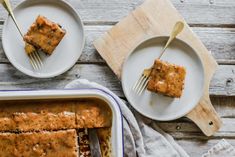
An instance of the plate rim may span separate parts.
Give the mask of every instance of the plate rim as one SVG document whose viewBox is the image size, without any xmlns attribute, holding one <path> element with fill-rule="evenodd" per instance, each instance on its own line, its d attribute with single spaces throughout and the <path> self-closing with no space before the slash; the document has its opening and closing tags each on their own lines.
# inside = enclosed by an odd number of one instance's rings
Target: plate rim
<svg viewBox="0 0 235 157">
<path fill-rule="evenodd" d="M 205 69 L 204 65 L 200 56 L 194 48 L 189 44 L 185 41 L 177 37 L 173 40 L 179 40 L 177 41 L 181 42 L 186 45 L 194 51 L 194 53 L 198 58 L 202 67 L 203 80 L 202 83 L 202 90 L 200 94 L 200 96 L 198 102 L 193 105 L 192 106 L 190 110 L 183 114 L 176 116 L 174 117 L 176 118 L 159 118 L 153 117 L 149 115 L 145 114 L 138 109 L 133 105 L 132 105 L 131 101 L 128 100 L 128 95 L 126 90 L 124 87 L 124 70 L 121 71 L 121 79 L 122 89 L 127 99 L 130 104 L 137 112 L 146 117 L 151 119 L 164 122 L 167 121 L 172 121 L 178 119 L 182 117 L 184 117 L 189 113 L 198 105 L 202 98 L 204 94 L 205 88 Z M 142 40 L 137 44 L 131 50 L 125 59 L 122 65 L 122 68 L 123 70 L 128 61 L 128 59 L 136 49 L 144 43 L 149 41 L 152 40 L 159 38 L 169 38 L 169 36 L 161 35 L 157 35 L 146 38 Z"/>
<path fill-rule="evenodd" d="M 65 69 L 58 72 L 51 73 L 40 75 L 42 74 L 36 71 L 34 73 L 32 70 L 28 70 L 24 68 L 21 68 L 21 64 L 17 64 L 12 61 L 9 56 L 9 55 L 6 50 L 4 42 L 6 31 L 6 25 L 11 17 L 8 15 L 4 22 L 2 33 L 2 45 L 4 52 L 4 53 L 11 64 L 18 70 L 28 76 L 35 78 L 41 78 L 43 79 L 48 78 L 52 78 L 60 75 L 66 72 L 73 67 L 81 56 L 85 46 L 85 34 L 84 25 L 80 15 L 78 11 L 68 2 L 64 0 L 55 0 L 57 1 L 49 0 L 44 0 L 40 1 L 32 0 L 25 0 L 16 5 L 16 6 L 13 10 L 13 12 L 24 5 L 26 5 L 31 2 L 35 2 L 48 3 L 48 2 L 61 3 L 61 5 L 66 5 L 66 7 L 68 7 L 75 16 L 77 22 L 78 20 L 81 25 L 81 31 L 83 35 L 82 38 L 81 49 L 77 51 L 81 53 L 80 54 L 77 59 L 73 62 L 66 68 Z M 29 71 L 31 72 L 28 72 Z"/>
</svg>

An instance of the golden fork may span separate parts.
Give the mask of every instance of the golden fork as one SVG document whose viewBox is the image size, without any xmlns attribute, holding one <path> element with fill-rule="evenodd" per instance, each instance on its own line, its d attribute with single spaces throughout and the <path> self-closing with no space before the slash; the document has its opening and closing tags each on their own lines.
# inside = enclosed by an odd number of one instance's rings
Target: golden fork
<svg viewBox="0 0 235 157">
<path fill-rule="evenodd" d="M 136 82 L 132 88 L 132 89 L 136 94 L 141 95 L 144 90 L 146 89 L 150 76 L 152 69 L 153 68 L 148 68 L 150 69 L 145 69 L 142 73 L 140 77 Z M 178 21 L 175 25 L 167 42 L 160 54 L 158 58 L 159 59 L 160 59 L 170 44 L 176 37 L 179 33 L 181 33 L 184 27 L 184 23 L 180 21 Z"/>
<path fill-rule="evenodd" d="M 40 70 L 43 65 L 42 60 L 39 54 L 38 55 L 38 51 L 31 45 L 27 43 L 25 44 L 28 46 L 25 46 L 29 48 L 27 49 L 32 51 L 31 52 L 27 52 L 27 53 L 29 57 L 30 62 L 34 69 L 35 70 Z M 0 2 L 2 3 L 4 7 L 8 12 L 11 17 L 17 28 L 17 29 L 22 37 L 23 39 L 23 34 L 17 22 L 13 13 L 11 5 L 9 0 L 1 0 Z"/>
</svg>

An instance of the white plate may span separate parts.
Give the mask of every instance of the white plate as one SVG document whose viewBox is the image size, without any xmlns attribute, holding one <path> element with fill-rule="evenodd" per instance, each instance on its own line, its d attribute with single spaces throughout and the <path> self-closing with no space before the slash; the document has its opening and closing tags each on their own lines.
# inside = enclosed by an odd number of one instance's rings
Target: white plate
<svg viewBox="0 0 235 157">
<path fill-rule="evenodd" d="M 168 97 L 145 90 L 141 96 L 136 95 L 132 90 L 132 87 L 141 74 L 143 69 L 151 67 L 153 65 L 154 61 L 159 55 L 168 38 L 169 37 L 154 37 L 143 42 L 136 48 L 134 50 L 126 60 L 123 66 L 122 79 L 122 84 L 124 92 L 128 100 L 135 109 L 142 114 L 152 119 L 163 121 L 173 120 L 181 117 L 185 115 L 195 107 L 198 103 L 203 93 L 204 83 L 204 71 L 203 66 L 200 59 L 192 48 L 184 42 L 176 38 L 166 51 L 161 59 L 168 62 L 183 66 L 186 68 L 187 75 L 186 73 L 185 87 L 181 98 L 172 98 Z"/>
<path fill-rule="evenodd" d="M 28 57 L 24 50 L 24 43 L 22 38 L 16 28 L 11 18 L 9 16 L 4 24 L 2 39 L 3 47 L 6 55 L 9 60 L 17 69 L 26 74 L 33 77 L 43 78 L 47 78 L 56 76 L 61 74 L 70 69 L 76 62 L 80 56 L 82 52 L 84 45 L 84 32 L 83 25 L 79 16 L 75 10 L 69 4 L 62 0 L 26 0 L 20 4 L 14 9 L 14 13 L 19 25 L 25 34 L 33 22 L 34 22 L 38 15 L 42 15 L 55 22 L 60 24 L 67 32 L 66 34 L 51 56 L 47 56 L 42 53 L 39 53 L 43 59 L 44 66 L 41 70 L 35 71 L 30 64 Z"/>
</svg>

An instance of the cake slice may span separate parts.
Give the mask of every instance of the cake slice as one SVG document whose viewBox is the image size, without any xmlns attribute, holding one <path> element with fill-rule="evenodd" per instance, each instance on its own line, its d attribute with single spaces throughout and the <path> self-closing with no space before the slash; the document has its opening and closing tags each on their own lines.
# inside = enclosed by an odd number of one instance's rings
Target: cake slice
<svg viewBox="0 0 235 157">
<path fill-rule="evenodd" d="M 153 67 L 152 71 L 150 75 L 150 79 L 147 86 L 147 89 L 150 91 L 162 94 L 167 96 L 179 98 L 181 97 L 184 87 L 184 83 L 186 74 L 186 70 L 184 67 L 173 64 L 159 60 L 156 60 L 153 66 Z"/>
<path fill-rule="evenodd" d="M 41 132 L 23 133 L 18 134 L 10 133 L 0 133 L 0 151 L 1 157 L 78 157 L 78 152 L 77 137 L 76 130 L 64 130 L 66 131 L 44 132 L 46 131 Z"/>
<path fill-rule="evenodd" d="M 65 30 L 61 28 L 61 26 L 47 19 L 46 17 L 39 15 L 36 20 L 32 25 L 28 31 L 26 35 L 24 35 L 24 40 L 28 43 L 34 46 L 35 48 L 40 49 L 47 54 L 51 55 L 52 54 L 54 50 L 63 38 L 66 33 L 66 31 Z M 29 46 L 26 44 L 25 50 L 26 50 L 30 49 L 26 46 Z M 27 51 L 27 53 L 30 52 L 32 51 Z"/>
<path fill-rule="evenodd" d="M 91 101 L 93 100 L 89 101 L 80 102 L 80 104 L 75 106 L 76 120 L 76 127 L 79 128 L 97 128 L 106 127 L 110 127 L 112 123 L 112 113 L 110 109 L 107 105 L 102 104 L 97 101 Z"/>
<path fill-rule="evenodd" d="M 28 43 L 25 43 L 25 51 L 27 55 L 29 55 L 35 52 L 36 52 L 36 50 L 34 46 Z"/>
<path fill-rule="evenodd" d="M 49 130 L 47 131 L 56 130 L 66 129 L 85 128 L 93 128 L 110 127 L 112 124 L 112 114 L 111 110 L 107 105 L 102 103 L 97 100 L 61 100 L 59 101 L 16 101 L 0 102 L 1 106 L 0 111 L 0 131 L 10 131 L 14 132 L 23 131 L 32 131 Z"/>
<path fill-rule="evenodd" d="M 53 130 L 68 129 L 72 129 L 76 128 L 75 112 L 73 112 L 73 105 L 69 104 L 67 104 L 64 102 L 46 102 L 48 101 L 41 102 L 19 101 L 17 102 L 3 102 L 1 103 L 0 114 L 0 131 L 35 131 L 46 130 L 50 131 Z"/>
</svg>

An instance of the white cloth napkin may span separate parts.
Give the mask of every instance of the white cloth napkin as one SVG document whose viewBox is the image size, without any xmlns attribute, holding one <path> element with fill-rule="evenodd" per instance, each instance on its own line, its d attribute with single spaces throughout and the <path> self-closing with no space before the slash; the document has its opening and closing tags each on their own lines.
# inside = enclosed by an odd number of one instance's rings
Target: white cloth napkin
<svg viewBox="0 0 235 157">
<path fill-rule="evenodd" d="M 203 155 L 202 157 L 235 157 L 235 148 L 225 140 L 224 139 L 222 140 L 217 144 L 211 148 L 208 152 Z"/>
<path fill-rule="evenodd" d="M 132 112 L 130 109 L 131 107 L 127 108 L 128 104 L 126 103 L 108 89 L 96 83 L 87 81 L 89 80 L 80 79 L 72 82 L 68 84 L 65 88 L 94 88 L 98 88 L 104 90 L 113 96 L 117 100 L 119 101 L 120 107 L 122 111 L 123 117 L 124 137 L 124 141 L 125 149 L 124 147 L 125 157 L 189 157 L 189 155 L 183 150 L 181 146 L 178 145 L 170 135 L 166 133 L 158 127 L 154 121 L 145 118 L 133 110 Z M 224 140 L 223 140 L 218 144 L 213 147 L 213 148 L 203 155 L 203 157 L 220 157 L 224 156 L 229 157 L 235 156 L 235 151 L 233 147 Z"/>
</svg>

